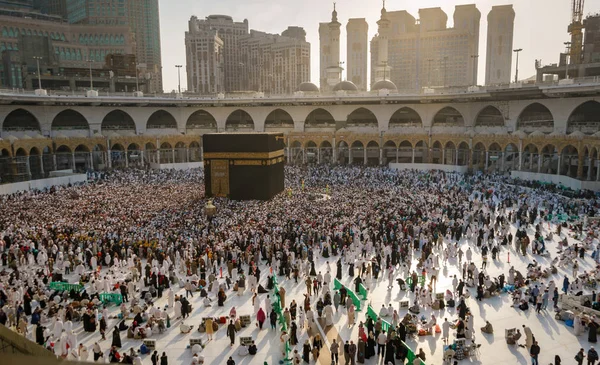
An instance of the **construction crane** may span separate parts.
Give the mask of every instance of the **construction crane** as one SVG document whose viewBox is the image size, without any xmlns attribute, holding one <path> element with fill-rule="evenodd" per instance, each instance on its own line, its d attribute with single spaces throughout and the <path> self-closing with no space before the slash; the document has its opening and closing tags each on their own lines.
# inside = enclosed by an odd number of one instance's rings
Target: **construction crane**
<svg viewBox="0 0 600 365">
<path fill-rule="evenodd" d="M 576 64 L 580 64 L 582 60 L 583 42 L 583 18 L 584 0 L 572 0 L 572 22 L 568 27 L 568 31 L 571 35 L 570 56 L 570 63 Z"/>
</svg>

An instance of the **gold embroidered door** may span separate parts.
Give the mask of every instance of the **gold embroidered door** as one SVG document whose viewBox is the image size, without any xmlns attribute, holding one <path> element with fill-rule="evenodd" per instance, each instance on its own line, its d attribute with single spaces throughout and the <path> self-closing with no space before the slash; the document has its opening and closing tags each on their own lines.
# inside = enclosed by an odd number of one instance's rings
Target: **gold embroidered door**
<svg viewBox="0 0 600 365">
<path fill-rule="evenodd" d="M 211 191 L 212 195 L 216 196 L 225 197 L 229 195 L 229 160 L 211 160 Z"/>
</svg>

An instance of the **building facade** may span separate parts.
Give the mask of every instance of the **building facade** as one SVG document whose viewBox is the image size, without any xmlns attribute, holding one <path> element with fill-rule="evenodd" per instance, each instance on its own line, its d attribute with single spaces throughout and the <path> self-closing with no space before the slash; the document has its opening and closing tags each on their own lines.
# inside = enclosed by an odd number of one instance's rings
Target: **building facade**
<svg viewBox="0 0 600 365">
<path fill-rule="evenodd" d="M 234 22 L 232 17 L 224 15 L 211 15 L 202 20 L 196 17 L 192 17 L 189 25 L 190 29 L 206 32 L 216 32 L 223 45 L 222 53 L 223 63 L 222 71 L 224 79 L 224 92 L 232 92 L 244 90 L 244 81 L 248 79 L 244 76 L 247 71 L 247 66 L 243 61 L 240 42 L 241 38 L 247 36 L 249 31 L 247 18 L 240 22 Z"/>
<path fill-rule="evenodd" d="M 196 17 L 192 17 L 189 23 L 189 29 L 185 34 L 186 56 L 187 86 L 189 92 L 200 94 L 215 94 L 224 92 L 224 44 L 216 29 L 206 29 L 198 27 L 198 22 Z"/>
<path fill-rule="evenodd" d="M 346 27 L 347 41 L 347 68 L 347 79 L 356 85 L 359 91 L 366 91 L 368 85 L 367 80 L 368 70 L 368 24 L 364 18 L 357 19 L 349 19 Z"/>
<path fill-rule="evenodd" d="M 0 144 L 0 174 L 12 179 L 39 178 L 56 169 L 93 170 L 137 164 L 202 161 L 202 133 L 235 131 L 280 132 L 285 133 L 287 163 L 321 163 L 383 165 L 390 163 L 421 164 L 446 169 L 437 165 L 450 165 L 463 171 L 478 170 L 494 173 L 522 172 L 569 177 L 569 181 L 585 187 L 587 183 L 600 181 L 600 119 L 600 83 L 590 80 L 577 85 L 532 85 L 526 88 L 495 88 L 466 93 L 445 91 L 436 95 L 404 94 L 382 96 L 376 93 L 347 97 L 341 94 L 302 98 L 297 96 L 266 98 L 249 97 L 180 99 L 163 97 L 139 98 L 100 97 L 91 99 L 67 96 L 37 96 L 30 94 L 0 94 L 1 139 Z"/>
<path fill-rule="evenodd" d="M 29 17 L 25 11 L 21 16 L 0 14 L 0 54 L 5 52 L 14 54 L 3 58 L 4 61 L 0 70 L 0 85 L 10 88 L 28 88 L 24 81 L 28 76 L 37 74 L 36 60 L 32 57 L 43 57 L 40 61 L 40 67 L 42 75 L 56 78 L 62 78 L 66 68 L 79 68 L 84 70 L 90 67 L 89 59 L 93 69 L 104 69 L 106 56 L 110 54 L 131 54 L 135 50 L 132 36 L 127 26 L 105 27 L 101 25 L 83 25 L 71 24 L 61 21 L 59 17 L 45 16 L 37 14 L 36 18 Z"/>
<path fill-rule="evenodd" d="M 384 27 L 380 24 L 379 28 L 385 30 L 371 40 L 371 85 L 383 78 L 383 63 L 387 67 L 392 82 L 402 91 L 414 91 L 426 88 L 475 85 L 477 81 L 477 60 L 479 56 L 479 42 L 480 12 L 474 5 L 460 5 L 455 8 L 453 28 L 447 28 L 447 15 L 439 8 L 419 9 L 419 22 L 406 11 L 397 11 L 387 12 L 382 10 L 382 16 L 378 24 L 384 22 Z M 386 54 L 381 54 L 382 50 L 386 50 Z M 381 76 L 376 76 L 380 69 Z M 387 46 L 379 44 L 385 42 Z"/>
<path fill-rule="evenodd" d="M 338 22 L 336 8 L 335 10 L 335 3 L 331 21 L 327 23 L 319 23 L 320 54 L 320 87 L 321 91 L 330 91 L 341 81 L 343 68 L 340 63 L 340 47 L 341 23 Z"/>
<path fill-rule="evenodd" d="M 109 0 L 101 2 L 93 2 L 85 0 L 66 0 L 67 16 L 69 23 L 74 24 L 99 25 L 106 28 L 127 26 L 135 41 L 135 53 L 141 69 L 145 70 L 143 77 L 148 81 L 150 93 L 162 92 L 162 69 L 160 35 L 159 7 L 158 0 Z"/>
<path fill-rule="evenodd" d="M 486 56 L 486 66 L 485 85 L 491 85 L 506 84 L 510 83 L 513 52 L 513 37 L 515 13 L 512 5 L 505 5 L 501 6 L 493 6 L 488 15 L 487 45 Z"/>
<path fill-rule="evenodd" d="M 269 94 L 293 94 L 301 83 L 310 81 L 310 43 L 306 42 L 306 33 L 302 27 L 289 27 L 281 35 L 264 33 L 252 30 L 248 36 L 242 38 L 240 44 L 242 55 L 243 63 L 247 65 L 247 80 L 244 80 L 245 90 L 257 91 Z"/>
</svg>

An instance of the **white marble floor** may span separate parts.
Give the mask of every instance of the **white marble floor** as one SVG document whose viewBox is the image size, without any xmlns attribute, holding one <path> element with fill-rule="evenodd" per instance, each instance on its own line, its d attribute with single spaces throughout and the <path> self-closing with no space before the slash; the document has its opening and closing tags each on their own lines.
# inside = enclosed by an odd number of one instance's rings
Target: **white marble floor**
<svg viewBox="0 0 600 365">
<path fill-rule="evenodd" d="M 553 363 L 555 354 L 559 354 L 565 364 L 574 363 L 573 357 L 580 348 L 588 349 L 587 334 L 575 338 L 573 329 L 554 319 L 554 312 L 549 310 L 536 315 L 534 308 L 524 312 L 513 308 L 509 295 L 505 294 L 479 302 L 475 300 L 475 289 L 471 288 L 472 298 L 467 301 L 475 318 L 476 342 L 481 344 L 480 355 L 476 358 L 467 358 L 459 363 L 466 363 L 492 365 L 497 364 L 529 364 L 531 360 L 525 349 L 505 344 L 505 328 L 520 328 L 524 324 L 529 326 L 541 347 L 540 364 Z M 239 364 L 278 364 L 281 358 L 279 336 L 279 331 L 269 330 L 268 321 L 261 332 L 254 324 L 238 332 L 237 336 L 253 336 L 259 351 L 255 356 L 237 356 L 238 343 L 231 348 L 223 325 L 202 352 L 206 364 L 217 365 L 225 364 L 230 355 Z M 194 331 L 187 335 L 180 334 L 177 321 L 172 321 L 172 327 L 163 334 L 155 336 L 159 353 L 166 352 L 170 364 L 187 364 L 191 362 L 192 354 L 188 346 L 190 337 L 206 339 L 206 335 Z M 202 317 L 227 315 L 232 306 L 236 307 L 238 315 L 254 315 L 248 290 L 242 297 L 230 293 L 224 307 L 203 308 L 199 294 L 189 300 L 195 309 L 186 323 L 197 326 Z M 387 290 L 387 280 L 380 277 L 379 282 L 370 284 L 369 301 L 377 311 L 384 304 L 392 303 L 398 309 L 398 301 L 408 297 L 406 292 L 400 292 L 397 285 L 391 290 Z M 524 257 L 515 253 L 513 246 L 504 249 L 500 254 L 501 260 L 488 262 L 487 273 L 493 276 L 508 272 L 511 265 L 522 272 L 533 257 L 529 255 Z M 440 335 L 408 338 L 407 343 L 414 349 L 423 348 L 427 356 L 427 364 L 442 364 L 443 343 Z M 302 303 L 305 286 L 301 280 L 298 284 L 280 277 L 279 282 L 286 290 L 286 302 L 296 301 Z M 357 339 L 358 325 L 348 328 L 346 315 L 341 312 L 336 314 L 336 327 L 342 339 Z M 450 260 L 447 267 L 440 270 L 440 278 L 436 292 L 442 292 L 451 287 L 450 277 L 458 273 L 455 260 Z M 433 311 L 440 324 L 444 317 L 456 320 L 457 314 L 453 307 L 440 311 Z M 81 332 L 78 339 L 91 349 L 92 344 L 100 339 L 98 333 L 90 334 Z M 139 348 L 141 341 L 127 339 L 122 335 L 123 346 L 121 350 L 127 351 L 130 347 Z M 478 329 L 485 324 L 486 319 L 494 325 L 494 335 L 484 335 Z M 595 265 L 587 252 L 585 262 L 581 264 L 580 272 L 592 269 Z M 557 284 L 560 290 L 565 273 L 564 269 L 559 269 L 559 273 L 551 277 Z M 325 259 L 318 257 L 317 271 L 325 272 Z M 110 348 L 110 332 L 106 341 L 99 342 L 105 352 Z M 547 247 L 554 257 L 556 250 L 555 240 L 547 243 Z M 540 264 L 547 267 L 551 260 L 543 257 L 535 257 Z M 480 265 L 482 259 L 475 248 L 473 257 L 476 264 Z M 166 305 L 166 296 L 156 302 L 159 307 Z M 265 283 L 268 270 L 263 268 L 261 282 Z M 358 320 L 364 320 L 366 312 L 364 308 L 358 315 Z M 335 258 L 331 258 L 332 275 L 335 275 Z M 111 318 L 108 324 L 109 330 L 118 321 Z M 377 360 L 371 357 L 365 364 L 377 364 Z M 351 278 L 345 276 L 342 281 L 350 286 Z M 150 364 L 150 355 L 143 357 L 144 364 Z M 304 331 L 299 339 L 301 345 L 307 336 Z M 422 314 L 429 316 L 432 310 L 423 310 Z M 119 308 L 112 306 L 111 311 L 116 313 Z M 263 302 L 268 294 L 261 294 Z M 506 260 L 510 252 L 510 265 Z M 177 288 L 179 294 L 184 294 L 183 290 Z M 544 223 L 544 230 L 548 230 L 548 225 Z M 464 251 L 467 244 L 462 242 Z M 404 316 L 406 310 L 399 313 Z"/>
</svg>

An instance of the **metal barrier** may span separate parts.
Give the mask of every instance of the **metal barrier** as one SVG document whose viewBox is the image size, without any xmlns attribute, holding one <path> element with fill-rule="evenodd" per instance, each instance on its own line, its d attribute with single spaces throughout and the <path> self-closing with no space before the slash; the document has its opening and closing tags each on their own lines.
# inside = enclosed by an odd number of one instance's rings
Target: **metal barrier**
<svg viewBox="0 0 600 365">
<path fill-rule="evenodd" d="M 359 293 L 362 297 L 362 300 L 367 300 L 368 298 L 368 291 L 365 286 L 361 283 L 360 285 L 359 283 Z"/>
<path fill-rule="evenodd" d="M 287 323 L 283 314 L 283 311 L 281 303 L 281 299 L 279 293 L 279 289 L 278 284 L 277 277 L 274 273 L 273 278 L 274 290 L 276 301 L 273 305 L 273 307 L 278 316 L 278 320 L 282 327 L 281 331 L 287 331 Z M 292 360 L 290 356 L 291 348 L 289 340 L 285 343 L 285 357 L 283 360 L 283 365 L 292 365 Z"/>
<path fill-rule="evenodd" d="M 370 304 L 369 306 L 368 304 L 366 316 L 376 322 L 379 318 L 380 319 L 382 324 L 382 331 L 386 332 L 390 329 L 391 324 L 382 318 L 381 319 Z M 402 345 L 406 348 L 407 352 L 407 356 L 408 364 L 412 364 L 414 360 L 417 356 L 414 352 L 405 342 L 401 341 Z M 420 365 L 427 365 L 421 359 Z"/>
<path fill-rule="evenodd" d="M 101 301 L 105 304 L 112 303 L 119 305 L 123 302 L 123 298 L 121 294 L 119 293 L 101 293 L 99 296 Z"/>
<path fill-rule="evenodd" d="M 79 284 L 70 284 L 66 282 L 51 282 L 49 286 L 51 290 L 66 291 L 70 292 L 72 290 L 76 290 L 74 291 L 79 292 L 83 290 L 83 286 Z"/>
<path fill-rule="evenodd" d="M 352 299 L 354 306 L 355 304 L 356 311 L 361 311 L 361 302 L 357 295 L 350 288 L 346 287 L 345 287 L 347 291 L 348 296 Z M 343 285 L 337 278 L 335 279 L 334 280 L 334 290 L 340 290 Z"/>
<path fill-rule="evenodd" d="M 418 275 L 418 280 L 417 280 L 419 285 L 424 286 L 425 284 L 425 277 L 421 275 L 419 277 Z M 412 277 L 409 276 L 405 281 L 408 287 L 412 285 Z"/>
</svg>

